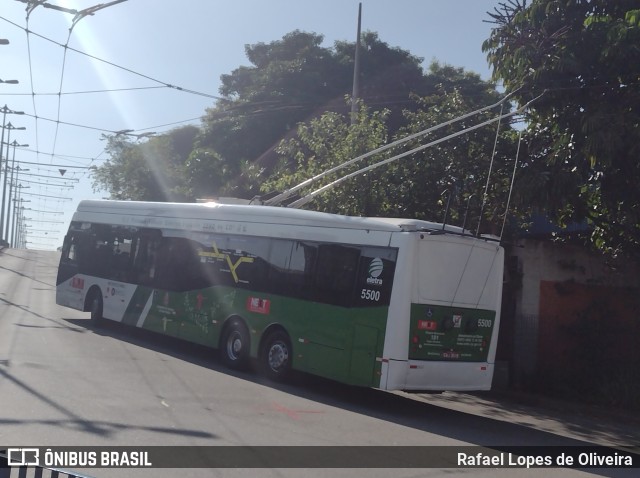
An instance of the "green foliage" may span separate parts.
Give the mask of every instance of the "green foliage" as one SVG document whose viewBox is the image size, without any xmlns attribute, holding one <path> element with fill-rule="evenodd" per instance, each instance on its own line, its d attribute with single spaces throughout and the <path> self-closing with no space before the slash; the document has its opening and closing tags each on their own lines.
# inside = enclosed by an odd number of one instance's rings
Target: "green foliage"
<svg viewBox="0 0 640 478">
<path fill-rule="evenodd" d="M 315 197 L 311 207 L 315 210 L 354 215 L 416 218 L 435 221 L 443 219 L 447 203 L 450 207 L 449 221 L 462 225 L 466 214 L 477 222 L 480 212 L 495 140 L 495 126 L 480 129 L 390 163 L 350 179 Z M 284 190 L 320 173 L 388 143 L 387 110 L 375 111 L 361 103 L 354 121 L 347 115 L 329 113 L 299 126 L 297 138 L 283 141 L 278 151 L 282 158 L 278 168 L 263 187 L 263 191 Z M 478 108 L 478 102 L 487 97 L 498 98 L 494 89 L 475 75 L 464 75 L 463 70 L 443 70 L 436 64 L 431 69 L 440 73 L 443 80 L 438 91 L 426 98 L 413 98 L 417 106 L 405 112 L 405 126 L 397 133 L 399 139 L 460 116 Z M 508 126 L 504 125 L 495 160 L 484 212 L 484 232 L 499 232 L 511 178 L 516 137 Z M 353 171 L 378 162 L 487 119 L 488 114 L 483 118 L 471 120 L 435 134 L 377 154 L 314 183 L 299 194 L 304 195 Z M 468 96 L 464 97 L 456 87 L 457 79 L 446 74 L 455 73 L 475 84 L 475 89 L 466 84 Z M 465 225 L 471 227 L 471 218 Z"/>
<path fill-rule="evenodd" d="M 216 151 L 223 162 L 238 164 L 245 162 L 258 163 L 261 167 L 272 168 L 276 158 L 273 150 L 282 138 L 295 131 L 297 123 L 329 108 L 334 98 L 341 98 L 346 92 L 350 82 L 348 69 L 340 64 L 330 50 L 321 46 L 323 36 L 299 31 L 294 31 L 284 36 L 282 40 L 245 46 L 247 57 L 253 65 L 238 68 L 228 75 L 222 75 L 220 93 L 226 98 L 208 111 L 203 119 L 203 133 L 199 142 L 200 146 Z M 250 195 L 255 192 L 249 184 L 235 190 L 239 195 Z"/>
<path fill-rule="evenodd" d="M 272 190 L 284 190 L 330 168 L 410 134 L 496 102 L 499 96 L 492 84 L 482 81 L 477 74 L 432 62 L 426 75 L 421 66 L 422 60 L 401 49 L 391 47 L 369 31 L 362 35 L 360 92 L 358 112 L 350 117 L 355 43 L 337 42 L 333 48 L 322 47 L 322 35 L 295 31 L 274 42 L 246 46 L 249 64 L 222 76 L 221 94 L 225 97 L 207 110 L 201 128 L 179 129 L 138 144 L 118 135 L 108 139 L 109 160 L 94 171 L 95 186 L 109 190 L 114 198 L 157 200 L 192 200 L 205 197 L 230 196 L 249 198 Z M 311 205 L 312 209 L 352 215 L 413 217 L 431 220 L 442 219 L 447 202 L 451 207 L 449 222 L 462 222 L 471 195 L 469 217 L 479 217 L 495 136 L 495 127 L 487 127 L 345 181 L 341 185 L 318 196 Z M 484 223 L 492 232 L 501 222 L 512 163 L 515 137 L 508 126 L 503 126 L 487 200 Z M 356 170 L 418 145 L 416 141 L 400 149 L 385 151 L 314 185 L 303 194 Z M 484 117 L 423 139 L 429 141 L 488 118 L 489 112 Z"/>
<path fill-rule="evenodd" d="M 443 220 L 447 204 L 451 207 L 447 221 L 463 225 L 465 214 L 469 219 L 464 226 L 475 228 L 484 202 L 483 232 L 498 233 L 504 217 L 506 199 L 511 182 L 516 139 L 509 125 L 502 122 L 493 166 L 491 162 L 496 135 L 497 123 L 462 135 L 416 153 L 393 166 L 394 187 L 390 188 L 390 214 L 405 217 L 413 217 L 428 220 Z M 430 76 L 437 80 L 431 95 L 416 99 L 417 111 L 405 111 L 406 125 L 398 133 L 397 137 L 403 137 L 449 121 L 496 102 L 499 97 L 492 84 L 482 81 L 478 75 L 463 70 L 433 63 L 430 67 Z M 499 111 L 491 111 L 458 122 L 409 145 L 413 147 L 450 135 L 495 117 Z M 486 198 L 484 194 L 490 168 L 492 172 Z"/>
<path fill-rule="evenodd" d="M 190 152 L 198 129 L 192 126 L 187 126 L 172 131 L 164 135 L 150 138 L 144 142 L 134 142 L 122 135 L 104 136 L 107 142 L 106 151 L 110 156 L 104 163 L 92 170 L 95 190 L 109 190 L 112 199 L 132 199 L 154 201 L 184 201 L 189 197 L 184 178 L 184 166 L 186 158 Z"/>
<path fill-rule="evenodd" d="M 502 80 L 508 91 L 515 91 L 515 97 L 521 104 L 544 93 L 531 107 L 527 115 L 529 126 L 526 136 L 529 156 L 527 167 L 533 181 L 544 189 L 531 188 L 522 200 L 544 210 L 560 224 L 587 221 L 593 226 L 593 243 L 601 250 L 640 256 L 640 162 L 640 91 L 638 87 L 640 56 L 640 33 L 639 14 L 636 0 L 574 0 L 570 1 L 534 0 L 528 5 L 523 1 L 514 1 L 504 5 L 492 15 L 497 26 L 483 46 L 494 69 L 495 79 Z"/>
<path fill-rule="evenodd" d="M 232 195 L 232 192 L 226 190 L 227 186 L 233 183 L 234 179 L 240 174 L 240 169 L 238 163 L 225 161 L 216 151 L 208 148 L 196 148 L 191 153 L 186 161 L 184 170 L 185 174 L 185 179 L 189 187 L 189 196 L 195 199 L 227 195 Z"/>
<path fill-rule="evenodd" d="M 222 77 L 221 93 L 226 98 L 208 111 L 203 120 L 203 133 L 199 140 L 199 146 L 216 152 L 222 162 L 248 165 L 240 168 L 245 171 L 252 170 L 250 177 L 241 176 L 232 188 L 235 195 L 250 197 L 259 192 L 259 185 L 251 181 L 270 174 L 278 159 L 275 149 L 281 140 L 295 137 L 298 123 L 312 119 L 328 111 L 346 113 L 351 107 L 342 100 L 352 92 L 354 42 L 337 42 L 334 48 L 321 47 L 323 36 L 294 30 L 277 41 L 246 46 L 246 54 L 252 66 L 241 67 Z M 398 48 L 391 48 L 374 33 L 366 32 L 362 37 L 361 97 L 367 104 L 382 105 L 395 112 L 395 117 L 402 117 L 402 108 L 407 106 L 411 91 L 423 91 L 425 82 L 419 59 Z"/>
<path fill-rule="evenodd" d="M 337 113 L 328 113 L 299 126 L 297 137 L 282 142 L 277 151 L 283 158 L 275 172 L 263 185 L 263 191 L 284 190 L 322 172 L 385 144 L 387 139 L 387 129 L 385 122 L 388 111 L 371 112 L 366 106 L 361 105 L 352 123 L 350 117 Z M 355 179 L 326 193 L 314 201 L 313 209 L 322 211 L 353 215 L 374 215 L 384 202 L 385 184 L 379 176 L 367 175 Z M 306 192 L 317 188 L 335 179 L 345 173 L 341 173 L 322 182 L 315 183 Z"/>
<path fill-rule="evenodd" d="M 430 220 L 443 220 L 448 205 L 449 207 L 447 222 L 462 224 L 465 214 L 469 218 L 465 227 L 476 227 L 484 197 L 484 193 L 490 168 L 496 129 L 493 125 L 463 135 L 418 152 L 394 166 L 395 187 L 390 188 L 391 192 L 392 215 Z M 483 219 L 485 227 L 482 231 L 497 233 L 502 222 L 510 180 L 513 156 L 507 158 L 504 154 L 513 153 L 514 136 L 503 133 L 500 138 L 487 193 Z M 413 133 L 458 117 L 474 109 L 458 90 L 434 95 L 418 100 L 422 108 L 418 111 L 407 115 L 408 125 L 401 133 Z M 489 118 L 488 114 L 480 118 L 474 118 L 440 130 L 437 135 L 431 136 L 421 143 L 450 135 Z"/>
</svg>

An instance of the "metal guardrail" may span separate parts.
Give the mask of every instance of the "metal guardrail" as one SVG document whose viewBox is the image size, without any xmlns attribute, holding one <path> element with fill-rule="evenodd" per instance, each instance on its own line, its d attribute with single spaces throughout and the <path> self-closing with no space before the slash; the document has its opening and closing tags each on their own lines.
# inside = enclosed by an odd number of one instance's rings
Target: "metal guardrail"
<svg viewBox="0 0 640 478">
<path fill-rule="evenodd" d="M 5 450 L 0 450 L 0 478 L 94 478 L 94 477 L 69 470 L 57 468 L 53 468 L 31 465 L 9 466 L 8 456 Z"/>
</svg>

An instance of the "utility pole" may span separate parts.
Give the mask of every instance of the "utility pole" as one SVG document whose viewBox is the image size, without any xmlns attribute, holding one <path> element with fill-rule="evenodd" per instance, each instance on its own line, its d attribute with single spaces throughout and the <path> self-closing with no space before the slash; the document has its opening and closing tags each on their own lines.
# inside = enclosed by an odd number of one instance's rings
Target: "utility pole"
<svg viewBox="0 0 640 478">
<path fill-rule="evenodd" d="M 4 235 L 6 231 L 3 229 L 5 221 L 5 211 L 6 193 L 8 174 L 9 169 L 8 164 L 8 154 L 5 160 L 5 170 L 3 186 L 2 193 L 2 197 L 0 217 L 0 241 L 4 241 Z M 25 130 L 25 127 L 14 127 L 10 122 L 5 126 L 3 119 L 2 141 L 0 143 L 0 155 L 4 144 L 4 129 L 10 130 L 7 137 L 7 145 L 10 141 L 11 130 Z"/>
<path fill-rule="evenodd" d="M 15 111 L 8 108 L 6 103 L 4 107 L 0 108 L 0 112 L 3 113 L 2 130 L 0 136 L 0 166 L 1 168 L 3 155 L 4 138 L 4 134 L 7 114 L 14 114 L 21 115 L 25 113 L 21 111 Z M 4 236 L 3 227 L 4 219 L 0 223 L 0 242 L 2 242 Z M 6 180 L 7 169 L 5 166 L 5 184 Z M 2 208 L 4 212 L 4 204 L 2 204 Z M 4 163 L 8 166 L 8 161 Z"/>
<path fill-rule="evenodd" d="M 9 184 L 8 207 L 8 211 L 6 223 L 5 230 L 7 236 L 7 240 L 9 240 L 9 233 L 11 222 L 11 216 L 12 210 L 11 206 L 12 202 L 12 197 L 14 178 L 15 163 L 15 159 L 16 147 L 28 147 L 28 144 L 20 144 L 15 140 L 7 146 L 13 146 L 13 152 L 11 168 L 11 176 Z M 16 176 L 16 186 L 17 184 L 17 174 Z M 8 161 L 8 154 L 7 159 Z"/>
<path fill-rule="evenodd" d="M 355 47 L 354 67 L 353 88 L 351 102 L 351 125 L 355 124 L 357 112 L 359 95 L 360 60 L 361 27 L 362 2 L 359 4 L 357 31 L 357 35 Z"/>
<path fill-rule="evenodd" d="M 21 211 L 24 207 L 22 204 L 25 202 L 30 202 L 30 200 L 25 200 L 20 197 L 20 187 L 18 193 L 18 198 L 14 200 L 14 204 L 13 225 L 12 234 L 11 247 L 18 248 L 19 232 L 17 234 L 17 230 L 21 225 L 21 220 L 18 224 L 18 211 Z"/>
</svg>

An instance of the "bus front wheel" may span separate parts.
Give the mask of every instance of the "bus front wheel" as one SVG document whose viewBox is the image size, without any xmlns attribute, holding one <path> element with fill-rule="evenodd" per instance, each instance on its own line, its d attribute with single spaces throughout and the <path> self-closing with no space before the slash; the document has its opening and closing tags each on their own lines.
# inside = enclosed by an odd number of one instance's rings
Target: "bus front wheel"
<svg viewBox="0 0 640 478">
<path fill-rule="evenodd" d="M 291 369 L 292 357 L 292 349 L 290 339 L 284 331 L 278 330 L 271 333 L 266 339 L 262 348 L 261 361 L 263 372 L 269 379 L 276 381 L 282 381 L 288 378 Z"/>
<path fill-rule="evenodd" d="M 90 313 L 91 321 L 96 325 L 100 324 L 103 318 L 103 303 L 101 295 L 99 291 L 95 291 L 93 295 L 92 299 L 90 303 Z"/>
<path fill-rule="evenodd" d="M 221 349 L 222 359 L 225 365 L 234 369 L 242 369 L 248 366 L 250 350 L 250 340 L 247 328 L 240 321 L 234 321 L 225 329 L 221 343 Z"/>
</svg>

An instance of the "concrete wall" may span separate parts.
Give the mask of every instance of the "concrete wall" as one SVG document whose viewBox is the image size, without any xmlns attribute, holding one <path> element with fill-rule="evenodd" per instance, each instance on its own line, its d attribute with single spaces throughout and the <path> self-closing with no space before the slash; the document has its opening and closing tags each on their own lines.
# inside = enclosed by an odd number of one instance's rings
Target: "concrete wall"
<svg viewBox="0 0 640 478">
<path fill-rule="evenodd" d="M 597 297 L 608 297 L 618 303 L 635 302 L 640 294 L 640 270 L 634 265 L 620 261 L 611 263 L 604 256 L 590 251 L 584 247 L 537 239 L 524 239 L 507 251 L 505 292 L 501 330 L 502 352 L 498 357 L 509 362 L 511 383 L 517 387 L 523 386 L 531 380 L 549 360 L 557 364 L 563 361 L 562 354 L 577 344 L 567 342 L 564 331 L 586 314 L 594 316 L 600 312 L 590 312 L 591 300 Z M 628 324 L 636 319 L 632 306 L 626 306 L 616 312 L 616 319 L 622 318 Z M 556 345 L 561 342 L 565 345 L 561 351 Z"/>
<path fill-rule="evenodd" d="M 583 247 L 558 243 L 547 240 L 526 239 L 518 241 L 518 246 L 510 250 L 510 255 L 518 258 L 518 265 L 521 276 L 521 286 L 518 292 L 516 315 L 539 315 L 540 303 L 544 298 L 540 296 L 540 285 L 542 281 L 557 282 L 569 282 L 590 285 L 600 285 L 610 287 L 635 288 L 640 287 L 640 275 L 638 269 L 622 261 L 609 265 L 602 255 L 592 252 Z"/>
</svg>

